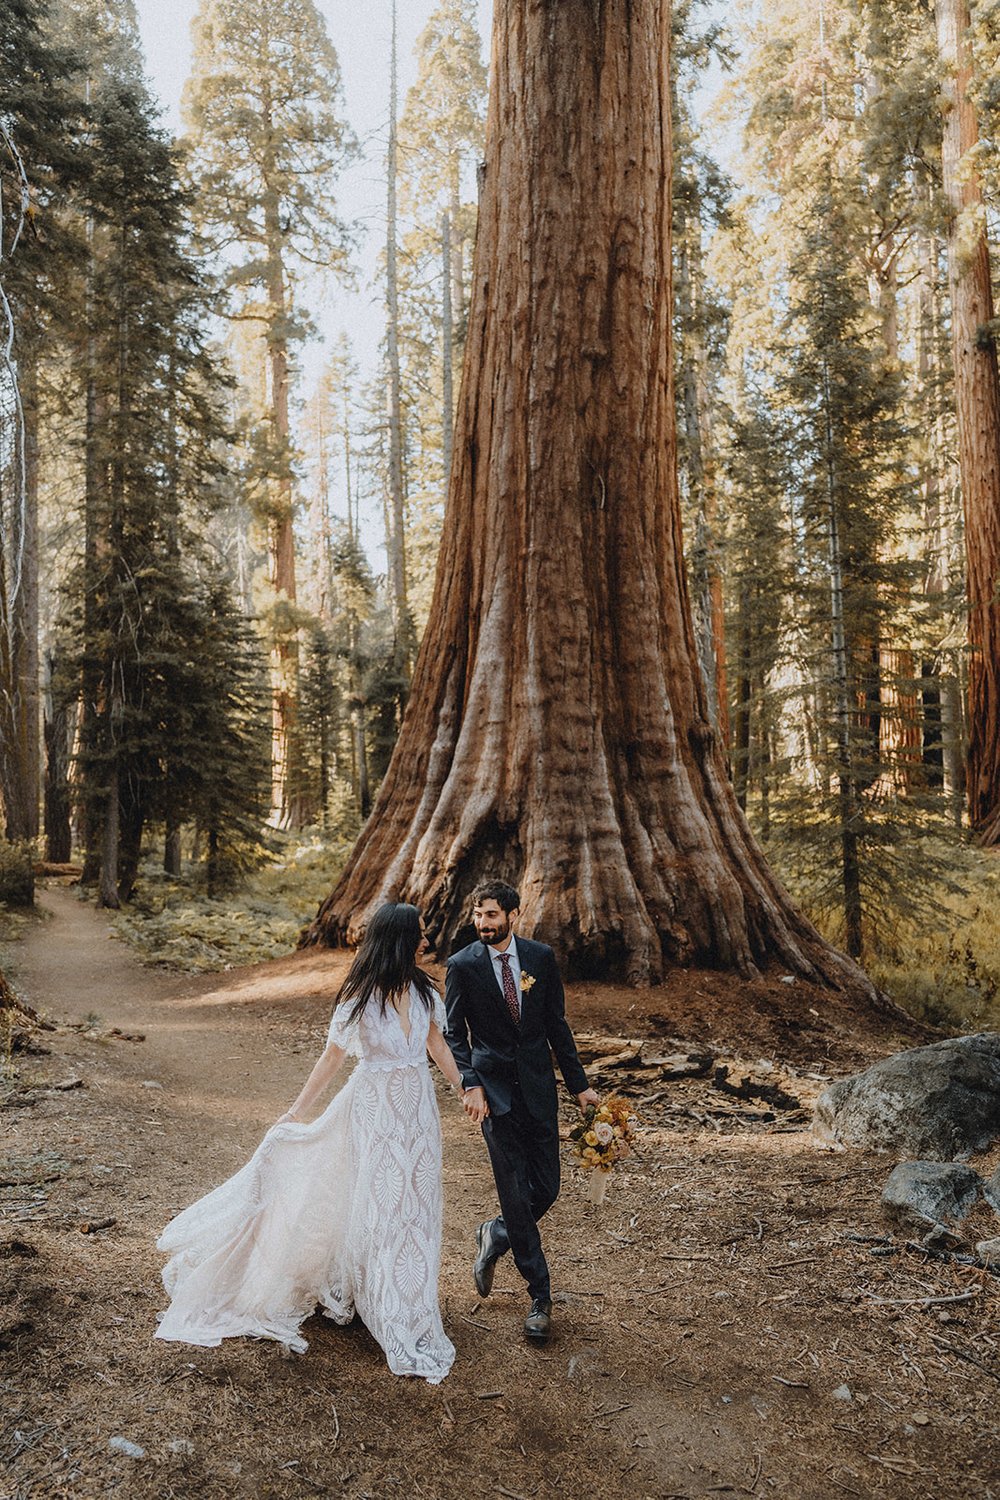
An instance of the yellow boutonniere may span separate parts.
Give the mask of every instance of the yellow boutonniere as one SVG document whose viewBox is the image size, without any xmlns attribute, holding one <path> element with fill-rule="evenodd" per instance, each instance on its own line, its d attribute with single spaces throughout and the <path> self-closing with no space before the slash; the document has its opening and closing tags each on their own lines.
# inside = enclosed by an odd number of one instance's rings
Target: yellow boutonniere
<svg viewBox="0 0 1000 1500">
<path fill-rule="evenodd" d="M 536 982 L 535 976 L 522 971 L 520 978 L 520 988 L 522 993 L 526 993 L 533 987 Z"/>
</svg>

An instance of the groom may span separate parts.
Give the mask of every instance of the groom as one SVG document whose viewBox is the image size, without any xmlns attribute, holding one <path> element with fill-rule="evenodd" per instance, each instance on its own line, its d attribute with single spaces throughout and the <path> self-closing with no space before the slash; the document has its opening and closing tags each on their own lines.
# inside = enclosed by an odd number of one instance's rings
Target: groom
<svg viewBox="0 0 1000 1500">
<path fill-rule="evenodd" d="M 473 891 L 473 921 L 480 938 L 450 958 L 446 978 L 447 1039 L 462 1076 L 464 1109 L 483 1131 L 492 1166 L 502 1214 L 479 1225 L 473 1277 L 480 1296 L 490 1295 L 497 1260 L 510 1249 L 531 1296 L 531 1309 L 523 1327 L 527 1338 L 544 1344 L 551 1329 L 550 1280 L 537 1223 L 558 1196 L 560 1176 L 556 1082 L 550 1053 L 555 1052 L 564 1081 L 582 1109 L 599 1098 L 589 1086 L 564 1014 L 564 991 L 551 947 L 513 935 L 519 911 L 519 893 L 501 880 L 486 880 Z"/>
</svg>

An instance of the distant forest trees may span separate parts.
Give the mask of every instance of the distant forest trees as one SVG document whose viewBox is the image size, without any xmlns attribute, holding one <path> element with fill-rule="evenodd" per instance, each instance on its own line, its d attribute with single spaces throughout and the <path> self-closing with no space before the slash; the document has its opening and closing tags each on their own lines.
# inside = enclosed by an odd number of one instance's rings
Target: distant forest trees
<svg viewBox="0 0 1000 1500">
<path fill-rule="evenodd" d="M 398 260 L 383 370 L 363 385 L 346 336 L 334 347 L 312 394 L 303 391 L 296 350 L 316 333 L 307 309 L 324 277 L 349 275 L 356 232 L 338 210 L 338 177 L 359 149 L 343 116 L 338 58 L 312 0 L 205 0 L 196 17 L 181 142 L 165 137 L 145 85 L 135 12 L 128 0 L 14 0 L 2 52 L 4 338 L 2 441 L 3 568 L 0 572 L 0 793 L 8 841 L 44 839 L 48 858 L 65 862 L 75 849 L 106 906 L 129 900 L 142 848 L 158 837 L 168 872 L 191 854 L 214 889 L 255 859 L 267 827 L 356 827 L 367 814 L 399 729 L 417 631 L 425 617 L 442 510 L 443 454 L 461 362 L 486 81 L 471 5 L 450 0 L 437 9 L 419 45 L 420 82 L 392 126 L 392 187 L 406 211 L 390 228 Z M 376 576 L 362 537 L 361 506 L 384 505 L 389 558 L 407 557 L 407 575 Z M 391 364 L 398 401 L 384 396 Z"/>
<path fill-rule="evenodd" d="M 483 379 L 483 322 L 498 288 L 472 285 L 486 118 L 487 80 L 473 0 L 430 4 L 412 89 L 397 98 L 395 41 L 386 54 L 387 131 L 367 149 L 386 186 L 380 281 L 386 332 L 379 368 L 362 373 L 348 333 L 331 341 L 321 374 L 308 385 L 300 368 L 323 280 L 351 276 L 359 231 L 343 208 L 342 174 L 361 151 L 345 113 L 337 54 L 313 0 L 202 0 L 180 142 L 157 126 L 130 0 L 9 0 L 0 47 L 0 274 L 0 796 L 8 841 L 43 841 L 49 859 L 76 857 L 107 906 L 129 899 L 144 850 L 177 875 L 189 860 L 215 890 L 239 878 L 273 828 L 355 831 L 369 815 L 404 721 L 418 649 L 434 611 L 459 608 L 435 578 L 448 488 L 477 536 L 463 568 L 475 569 L 492 507 L 514 528 L 530 482 L 481 493 L 470 381 Z M 696 0 L 677 0 L 672 11 L 634 17 L 645 46 L 669 26 L 669 161 L 671 374 L 686 595 L 710 749 L 764 848 L 859 956 L 887 893 L 919 888 L 925 834 L 964 826 L 984 843 L 1000 842 L 1000 407 L 990 238 L 1000 197 L 1000 10 L 995 4 L 780 0 L 726 18 Z M 560 562 L 540 603 L 579 604 L 566 547 L 596 548 L 608 566 L 609 472 L 597 445 L 580 474 L 562 469 L 567 515 L 531 543 Z M 552 263 L 560 297 L 525 277 L 509 310 L 519 360 L 537 359 L 566 305 L 587 325 L 599 251 L 593 261 Z M 560 387 L 607 367 L 635 394 L 637 422 L 650 420 L 649 370 L 612 320 L 576 352 Z M 629 935 L 647 898 L 631 893 L 553 914 L 595 955 L 646 942 Z M 632 519 L 630 565 L 614 561 L 594 661 L 624 662 L 614 607 L 639 585 L 645 553 L 669 542 Z M 481 845 L 482 856 L 524 874 L 522 790 Z M 703 945 L 697 914 L 669 919 L 659 897 L 650 920 L 667 955 Z M 514 590 L 512 621 L 538 602 L 516 551 L 498 549 L 495 588 Z M 626 190 L 606 207 L 624 266 L 638 213 Z M 518 38 L 528 15 L 520 0 L 497 0 L 497 23 Z M 504 415 L 512 434 L 528 422 L 534 379 Z M 702 117 L 708 77 L 724 79 L 711 131 Z M 522 191 L 535 165 L 526 159 L 504 179 L 506 200 Z M 609 813 L 624 828 L 630 817 L 612 776 Z M 522 233 L 542 246 L 549 229 L 526 210 Z M 580 28 L 593 8 L 551 6 Z M 585 780 L 598 752 L 581 741 L 576 754 Z M 702 924 L 725 962 L 717 913 Z M 615 68 L 611 31 L 593 68 Z M 374 526 L 384 533 L 385 565 L 370 555 Z M 422 777 L 437 721 L 425 714 Z M 568 236 L 586 206 L 566 201 Z M 554 61 L 548 86 L 573 91 Z M 507 82 L 513 102 L 538 79 Z M 684 876 L 676 910 L 696 901 Z M 462 838 L 438 857 L 468 858 Z M 607 855 L 620 874 L 637 856 Z M 667 424 L 648 441 L 673 444 Z"/>
</svg>

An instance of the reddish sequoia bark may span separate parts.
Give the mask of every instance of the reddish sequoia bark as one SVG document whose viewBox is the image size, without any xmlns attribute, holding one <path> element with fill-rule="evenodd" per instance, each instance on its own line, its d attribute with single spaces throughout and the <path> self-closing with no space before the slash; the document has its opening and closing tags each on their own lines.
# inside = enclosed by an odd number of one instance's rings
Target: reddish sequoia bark
<svg viewBox="0 0 1000 1500">
<path fill-rule="evenodd" d="M 686 590 L 676 481 L 670 334 L 668 1 L 502 0 L 496 7 L 487 160 L 450 490 L 435 595 L 399 743 L 372 815 L 334 892 L 321 908 L 304 941 L 355 942 L 374 905 L 388 898 L 417 901 L 440 951 L 446 949 L 467 916 L 470 889 L 488 871 L 514 879 L 522 892 L 522 930 L 553 942 L 571 971 L 655 982 L 668 964 L 697 958 L 747 974 L 771 955 L 798 974 L 872 992 L 858 968 L 823 942 L 775 883 L 737 807 L 708 718 Z"/>
<path fill-rule="evenodd" d="M 916 686 L 916 665 L 914 653 L 909 647 L 892 648 L 884 645 L 879 650 L 879 678 L 881 686 L 881 712 L 879 722 L 879 764 L 885 790 L 894 789 L 902 795 L 926 785 L 922 758 L 921 713 Z"/>
<path fill-rule="evenodd" d="M 936 13 L 940 55 L 948 71 L 943 90 L 949 107 L 945 113 L 942 148 L 943 185 L 952 215 L 947 246 L 952 319 L 952 344 L 960 471 L 965 515 L 968 583 L 969 687 L 969 734 L 967 780 L 970 821 L 986 844 L 1000 843 L 1000 599 L 996 596 L 1000 575 L 1000 383 L 995 336 L 987 330 L 993 318 L 989 255 L 981 187 L 971 154 L 980 140 L 974 106 L 968 94 L 971 77 L 968 0 L 937 0 Z"/>
</svg>

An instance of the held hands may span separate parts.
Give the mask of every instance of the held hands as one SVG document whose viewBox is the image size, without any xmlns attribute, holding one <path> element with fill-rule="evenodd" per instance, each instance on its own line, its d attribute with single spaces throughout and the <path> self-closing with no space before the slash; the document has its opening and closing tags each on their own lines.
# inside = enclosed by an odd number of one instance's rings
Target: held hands
<svg viewBox="0 0 1000 1500">
<path fill-rule="evenodd" d="M 576 1096 L 578 1105 L 582 1113 L 589 1106 L 597 1106 L 600 1101 L 598 1093 L 592 1088 L 588 1088 Z"/>
<path fill-rule="evenodd" d="M 463 1090 L 461 1097 L 462 1106 L 466 1114 L 474 1124 L 481 1124 L 482 1120 L 488 1115 L 489 1110 L 484 1091 L 481 1086 Z"/>
</svg>

